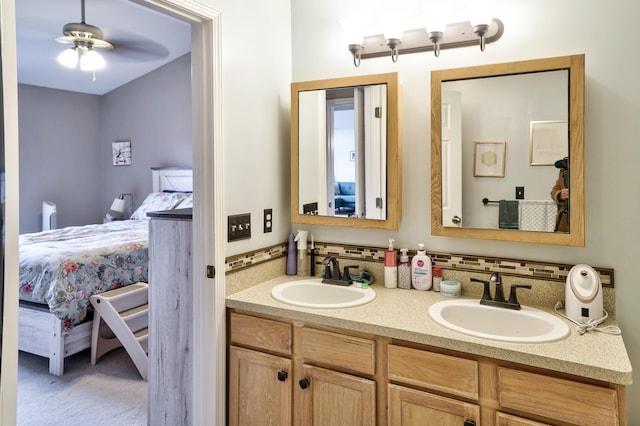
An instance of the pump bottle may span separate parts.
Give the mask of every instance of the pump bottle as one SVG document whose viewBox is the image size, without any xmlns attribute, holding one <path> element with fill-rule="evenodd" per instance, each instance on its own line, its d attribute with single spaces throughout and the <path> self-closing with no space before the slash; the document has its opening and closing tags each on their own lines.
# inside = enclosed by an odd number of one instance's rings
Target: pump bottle
<svg viewBox="0 0 640 426">
<path fill-rule="evenodd" d="M 424 250 L 424 244 L 418 244 L 418 251 L 412 260 L 411 277 L 411 282 L 414 289 L 421 290 L 429 290 L 432 285 L 432 265 L 431 260 Z"/>
<path fill-rule="evenodd" d="M 397 251 L 393 247 L 394 239 L 389 239 L 389 246 L 387 251 L 385 251 L 384 264 L 384 284 L 386 288 L 398 288 L 398 274 Z"/>
<path fill-rule="evenodd" d="M 408 252 L 408 248 L 403 248 L 399 251 L 401 252 L 400 259 L 398 266 L 398 287 L 404 289 L 411 289 L 411 265 L 409 259 Z"/>
</svg>

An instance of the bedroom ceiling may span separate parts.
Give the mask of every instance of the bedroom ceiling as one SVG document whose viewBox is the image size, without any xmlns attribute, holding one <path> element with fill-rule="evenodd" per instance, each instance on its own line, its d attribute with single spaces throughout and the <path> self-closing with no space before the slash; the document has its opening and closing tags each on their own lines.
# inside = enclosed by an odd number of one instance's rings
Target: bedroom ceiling
<svg viewBox="0 0 640 426">
<path fill-rule="evenodd" d="M 85 22 L 100 28 L 104 34 L 104 38 L 115 46 L 111 51 L 98 50 L 108 64 L 105 68 L 95 72 L 95 82 L 92 72 L 66 68 L 57 62 L 57 56 L 72 45 L 56 42 L 55 38 L 63 35 L 61 30 L 65 24 L 81 22 L 81 0 L 15 0 L 18 74 L 18 83 L 98 95 L 107 93 L 189 52 L 190 48 L 190 25 L 182 21 L 127 0 L 85 0 Z"/>
</svg>

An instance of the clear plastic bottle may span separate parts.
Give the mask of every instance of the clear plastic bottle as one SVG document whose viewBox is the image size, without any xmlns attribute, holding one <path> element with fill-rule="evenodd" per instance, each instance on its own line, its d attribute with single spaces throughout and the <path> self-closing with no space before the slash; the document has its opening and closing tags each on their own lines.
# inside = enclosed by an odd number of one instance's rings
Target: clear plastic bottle
<svg viewBox="0 0 640 426">
<path fill-rule="evenodd" d="M 433 290 L 437 292 L 441 291 L 440 290 L 440 284 L 442 281 L 441 267 L 433 267 Z"/>
<path fill-rule="evenodd" d="M 407 252 L 408 252 L 408 248 L 403 248 L 399 251 L 401 252 L 400 260 L 398 266 L 398 287 L 404 289 L 411 289 L 411 266 Z"/>
<path fill-rule="evenodd" d="M 413 287 L 418 290 L 429 290 L 432 286 L 432 265 L 431 260 L 424 250 L 424 244 L 419 244 L 417 253 L 412 260 L 411 275 L 411 283 Z"/>
</svg>

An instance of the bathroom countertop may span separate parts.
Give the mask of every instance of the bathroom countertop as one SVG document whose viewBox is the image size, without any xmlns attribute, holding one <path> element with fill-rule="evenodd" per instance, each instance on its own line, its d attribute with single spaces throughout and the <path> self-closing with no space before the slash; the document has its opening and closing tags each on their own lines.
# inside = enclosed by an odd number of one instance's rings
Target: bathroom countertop
<svg viewBox="0 0 640 426">
<path fill-rule="evenodd" d="M 398 289 L 388 289 L 377 283 L 371 287 L 376 293 L 376 299 L 368 304 L 344 309 L 326 309 L 304 308 L 284 304 L 270 297 L 271 289 L 281 283 L 289 281 L 297 277 L 282 276 L 226 297 L 226 307 L 241 310 L 354 331 L 358 331 L 503 360 L 623 385 L 630 385 L 632 381 L 632 367 L 622 337 L 593 331 L 580 336 L 573 324 L 568 321 L 571 331 L 568 337 L 560 341 L 534 344 L 510 343 L 477 338 L 453 331 L 439 325 L 430 318 L 428 311 L 430 305 L 439 301 L 451 299 L 436 292 Z M 534 306 L 552 313 L 554 308 Z M 613 320 L 604 324 L 616 324 Z"/>
</svg>

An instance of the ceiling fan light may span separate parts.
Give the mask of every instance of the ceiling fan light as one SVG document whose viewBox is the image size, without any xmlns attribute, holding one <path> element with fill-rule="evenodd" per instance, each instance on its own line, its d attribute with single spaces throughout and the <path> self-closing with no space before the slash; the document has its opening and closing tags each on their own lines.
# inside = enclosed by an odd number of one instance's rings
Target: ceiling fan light
<svg viewBox="0 0 640 426">
<path fill-rule="evenodd" d="M 78 62 L 78 56 L 77 49 L 75 47 L 68 49 L 66 49 L 58 55 L 57 60 L 60 64 L 68 68 L 75 68 Z"/>
<path fill-rule="evenodd" d="M 89 50 L 85 52 L 84 51 L 80 59 L 80 66 L 81 70 L 86 71 L 95 71 L 101 69 L 105 67 L 106 63 L 102 56 L 94 50 Z"/>
</svg>

